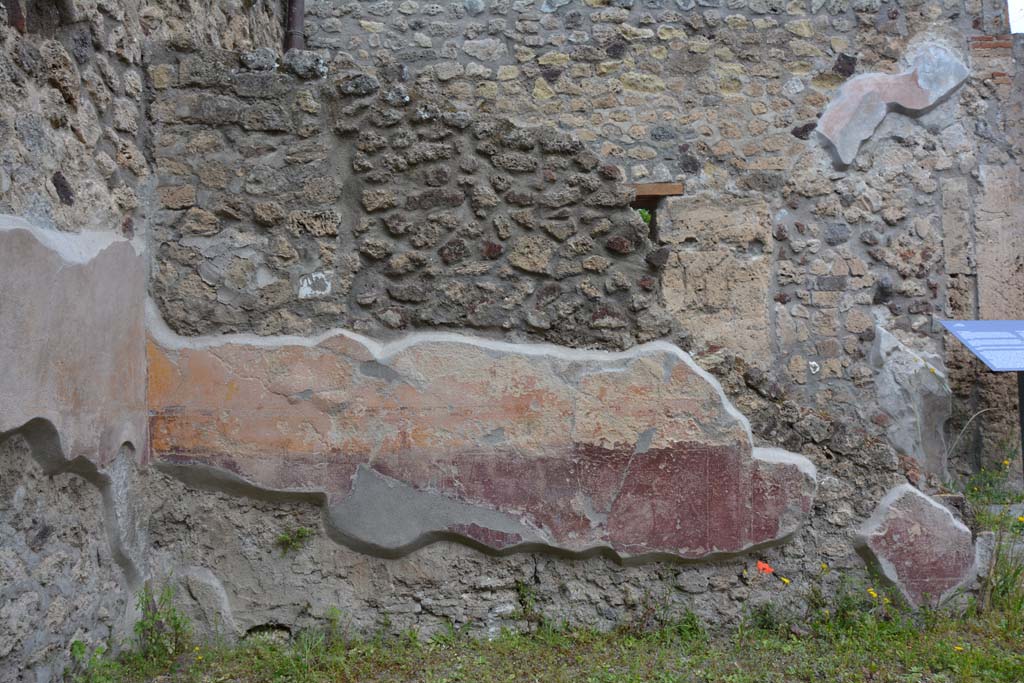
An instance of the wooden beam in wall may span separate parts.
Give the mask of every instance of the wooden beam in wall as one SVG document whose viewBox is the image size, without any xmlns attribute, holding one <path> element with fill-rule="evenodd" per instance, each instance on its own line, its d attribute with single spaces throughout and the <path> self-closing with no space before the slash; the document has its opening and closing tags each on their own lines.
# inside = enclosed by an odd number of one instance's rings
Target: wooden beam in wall
<svg viewBox="0 0 1024 683">
<path fill-rule="evenodd" d="M 668 196 L 676 196 L 684 194 L 684 183 L 675 183 L 663 182 L 661 183 L 643 183 L 635 184 L 636 194 L 637 200 L 646 200 L 655 199 Z"/>
</svg>

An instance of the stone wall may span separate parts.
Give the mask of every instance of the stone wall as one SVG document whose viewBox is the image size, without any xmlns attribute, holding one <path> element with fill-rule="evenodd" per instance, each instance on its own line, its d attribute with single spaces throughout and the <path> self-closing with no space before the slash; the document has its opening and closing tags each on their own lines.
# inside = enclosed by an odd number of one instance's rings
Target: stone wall
<svg viewBox="0 0 1024 683">
<path fill-rule="evenodd" d="M 327 63 L 403 73 L 410 80 L 430 79 L 448 100 L 509 116 L 519 123 L 557 122 L 635 182 L 684 181 L 688 197 L 659 207 L 656 238 L 671 250 L 663 275 L 663 307 L 674 317 L 679 342 L 738 390 L 734 399 L 755 405 L 742 377 L 751 365 L 760 387 L 784 387 L 794 401 L 871 434 L 883 434 L 896 417 L 863 408 L 863 393 L 875 389 L 869 358 L 876 323 L 895 333 L 911 350 L 950 358 L 956 401 L 953 436 L 976 409 L 992 408 L 973 423 L 958 458 L 1000 460 L 1006 455 L 996 442 L 1015 443 L 1012 383 L 1004 376 L 976 380 L 986 372 L 943 336 L 933 317 L 1020 317 L 1021 301 L 1002 302 L 1019 269 L 996 225 L 1012 225 L 1012 186 L 1020 135 L 1012 114 L 1021 96 L 1001 2 L 908 3 L 873 0 L 797 3 L 745 0 L 549 0 L 534 2 L 341 2 L 317 0 L 307 4 L 307 42 Z M 920 114 L 891 114 L 863 144 L 850 166 L 837 166 L 814 124 L 849 79 L 865 74 L 902 72 L 924 44 L 943 45 L 968 66 L 971 75 L 950 96 Z M 679 240 L 696 226 L 702 237 Z M 749 235 L 737 244 L 738 222 Z"/>
<path fill-rule="evenodd" d="M 151 162 L 144 150 L 145 133 L 143 51 L 149 41 L 169 41 L 175 44 L 209 44 L 238 49 L 281 42 L 282 11 L 277 0 L 219 0 L 215 2 L 155 0 L 7 0 L 0 12 L 0 213 L 18 214 L 38 225 L 76 232 L 85 229 L 118 231 L 129 236 L 144 229 L 152 183 Z"/>
<path fill-rule="evenodd" d="M 0 531 L 3 541 L 0 551 L 0 679 L 14 683 L 63 680 L 71 642 L 78 639 L 92 649 L 128 637 L 135 608 L 123 571 L 113 556 L 105 528 L 105 512 L 100 490 L 81 477 L 68 473 L 51 477 L 38 465 L 24 439 L 13 438 L 0 443 Z"/>
<path fill-rule="evenodd" d="M 979 185 L 966 178 L 948 180 L 943 209 L 944 255 L 949 276 L 946 311 L 950 318 L 1017 319 L 1024 317 L 1024 291 L 1020 286 L 1024 256 L 1021 242 L 1008 232 L 1020 223 L 1020 158 L 1024 150 L 1024 129 L 1021 125 L 1024 73 L 1018 66 L 1024 56 L 1024 41 L 1020 36 L 1001 35 L 1002 4 L 987 3 L 984 22 L 996 35 L 972 36 L 969 47 L 973 76 L 980 82 L 979 97 L 969 111 L 979 117 L 977 167 L 971 170 Z M 963 474 L 980 466 L 997 466 L 1004 458 L 1012 459 L 1011 476 L 1019 484 L 1024 481 L 1019 454 L 1019 433 L 1016 383 L 1012 373 L 993 373 L 954 341 L 945 347 L 959 414 L 950 431 L 956 435 L 971 416 L 980 413 L 966 432 L 954 454 L 954 466 Z"/>
<path fill-rule="evenodd" d="M 829 147 L 806 127 L 777 133 L 787 144 L 774 151 L 775 181 L 754 188 L 733 159 L 706 164 L 696 178 L 681 172 L 661 179 L 685 180 L 687 196 L 661 202 L 651 231 L 624 207 L 632 196 L 614 183 L 630 172 L 583 128 L 528 127 L 531 117 L 490 114 L 485 102 L 456 83 L 490 83 L 484 64 L 514 61 L 508 50 L 443 61 L 451 46 L 399 67 L 382 42 L 374 58 L 353 48 L 367 35 L 281 61 L 272 52 L 153 52 L 148 68 L 155 95 L 150 112 L 160 208 L 154 214 L 154 294 L 173 330 L 187 335 L 242 331 L 307 334 L 341 326 L 386 337 L 406 328 L 462 328 L 511 339 L 541 338 L 570 346 L 624 348 L 659 336 L 674 339 L 716 371 L 745 409 L 762 414 L 763 434 L 782 431 L 795 449 L 828 448 L 832 435 L 853 430 L 859 439 L 883 435 L 903 418 L 862 402 L 864 391 L 876 391 L 870 357 L 879 323 L 910 349 L 935 356 L 944 342 L 933 316 L 952 314 L 946 299 L 961 284 L 955 272 L 970 247 L 953 244 L 962 216 L 973 216 L 977 184 L 966 177 L 977 166 L 979 136 L 962 121 L 987 86 L 973 78 L 918 118 L 893 113 L 863 145 L 851 167 L 837 167 Z M 818 74 L 783 98 L 770 85 L 800 79 L 791 71 L 745 76 L 759 87 L 717 95 L 714 112 L 729 106 L 748 106 L 747 124 L 789 121 L 767 105 L 811 101 L 823 106 L 858 65 L 903 69 L 928 44 L 957 45 L 950 21 L 920 22 L 919 33 L 891 45 L 886 59 L 869 50 L 878 32 L 853 32 L 841 15 L 829 17 L 830 32 L 849 34 L 862 60 L 835 58 L 846 66 L 824 78 L 827 55 L 844 54 L 815 36 Z M 628 56 L 655 48 L 688 55 L 686 40 L 666 41 L 645 34 L 628 42 Z M 933 421 L 929 450 L 945 450 L 945 418 Z M 737 21 L 718 27 L 719 38 L 746 36 L 749 28 Z M 450 18 L 470 37 L 476 25 L 455 7 Z M 444 70 L 464 64 L 485 70 L 448 79 Z M 326 22 L 336 29 L 358 22 L 352 5 L 349 13 Z M 904 453 L 913 477 L 914 463 L 946 453 Z M 780 397 L 799 405 L 796 420 L 782 416 Z M 824 423 L 803 435 L 794 425 L 809 418 Z M 750 145 L 740 154 L 746 165 L 764 156 Z M 673 88 L 689 93 L 690 76 L 676 75 Z M 683 19 L 668 11 L 656 23 L 668 26 Z M 524 35 L 505 30 L 502 40 L 530 42 Z M 310 44 L 326 38 L 313 20 Z M 403 10 L 390 14 L 401 34 Z M 655 109 L 647 104 L 630 108 L 636 114 Z M 705 137 L 729 139 L 708 127 Z M 757 53 L 738 60 L 757 63 Z"/>
<path fill-rule="evenodd" d="M 668 316 L 657 305 L 659 252 L 641 218 L 628 208 L 634 192 L 618 183 L 619 169 L 604 164 L 571 135 L 552 128 L 526 128 L 447 103 L 431 82 L 382 81 L 359 71 L 343 71 L 309 82 L 275 70 L 273 53 L 202 52 L 154 56 L 149 68 L 155 92 L 151 115 L 160 207 L 153 216 L 154 294 L 171 328 L 188 335 L 251 330 L 262 335 L 320 331 L 339 326 L 362 331 L 452 327 L 487 330 L 513 338 L 524 333 L 569 346 L 626 348 L 669 331 Z M 284 68 L 317 78 L 293 63 Z"/>
<path fill-rule="evenodd" d="M 961 440 L 950 469 L 964 474 L 980 460 L 1002 460 L 1015 435 L 1014 388 L 941 336 L 936 317 L 1021 317 L 1019 240 L 1022 74 L 1014 67 L 1023 43 L 1005 35 L 1000 2 L 776 2 L 772 0 L 468 0 L 449 4 L 307 0 L 309 51 L 280 56 L 281 8 L 277 2 L 122 0 L 7 0 L 0 16 L 0 210 L 30 218 L 39 243 L 68 261 L 0 252 L 9 290 L 34 302 L 18 310 L 76 311 L 101 331 L 125 323 L 140 346 L 141 317 L 123 321 L 67 278 L 98 241 L 63 233 L 103 230 L 127 265 L 86 269 L 105 287 L 128 296 L 132 317 L 141 310 L 143 259 L 150 263 L 151 333 L 165 321 L 180 335 L 170 358 L 194 348 L 190 387 L 212 387 L 195 401 L 176 403 L 177 389 L 147 407 L 162 418 L 212 419 L 229 450 L 171 439 L 150 450 L 144 427 L 125 438 L 116 421 L 39 384 L 1 389 L 0 482 L 1 569 L 27 591 L 0 594 L 0 615 L 14 636 L 0 640 L 0 677 L 18 670 L 58 679 L 72 637 L 96 643 L 128 623 L 131 595 L 145 577 L 174 583 L 197 624 L 240 636 L 254 628 L 322 625 L 330 606 L 341 607 L 354 629 L 528 626 L 530 603 L 548 619 L 607 628 L 662 608 L 669 618 L 691 609 L 717 623 L 769 599 L 799 610 L 800 589 L 865 575 L 865 559 L 882 565 L 899 555 L 897 583 L 919 605 L 931 591 L 971 585 L 980 546 L 962 525 L 902 482 L 933 490 L 945 476 L 947 443 L 975 411 L 989 408 Z M 539 552 L 477 524 L 430 530 L 416 551 L 355 544 L 324 503 L 322 483 L 294 479 L 330 456 L 353 387 L 364 387 L 365 407 L 395 415 L 387 455 L 410 463 L 458 429 L 487 429 L 463 465 L 494 460 L 516 429 L 557 436 L 534 442 L 540 474 L 515 479 L 558 487 L 557 466 L 568 460 L 582 471 L 660 457 L 658 419 L 683 429 L 695 413 L 659 413 L 659 387 L 644 400 L 616 393 L 627 353 L 586 366 L 577 348 L 624 349 L 654 339 L 675 342 L 721 381 L 729 400 L 751 423 L 754 447 L 779 446 L 804 455 L 817 467 L 817 487 L 797 525 L 754 554 L 699 552 L 700 565 L 640 557 L 641 566 L 622 566 L 606 552 Z M 844 166 L 813 126 L 857 74 L 906 74 L 925 46 L 940 47 L 968 67 L 968 78 L 935 106 L 888 112 Z M 469 418 L 444 422 L 413 380 L 463 371 L 451 347 L 436 359 L 419 349 L 422 330 L 470 332 L 481 368 L 540 339 L 562 345 L 542 351 L 569 364 L 550 382 L 577 396 L 553 417 L 516 372 L 465 384 Z M 68 316 L 17 317 L 0 307 L 11 367 L 44 367 L 38 337 Z M 85 357 L 113 347 L 62 332 L 58 349 L 81 373 L 53 385 L 79 399 L 111 388 L 90 380 Z M 684 195 L 659 202 L 652 227 L 629 210 L 631 182 L 683 181 Z M 904 553 L 892 539 L 911 525 L 939 528 L 958 553 L 953 567 L 918 545 Z M 263 383 L 283 414 L 315 415 L 253 432 L 271 402 L 235 400 L 237 382 Z M 317 533 L 299 553 L 283 555 L 273 538 L 301 525 Z M 580 519 L 603 524 L 592 498 L 555 497 Z M 643 417 L 625 431 L 600 418 L 617 401 Z M 509 430 L 476 417 L 501 388 Z M 668 479 L 638 496 L 683 512 Z M 576 432 L 578 418 L 594 429 L 583 455 L 558 439 Z M 750 569 L 762 557 L 793 581 L 789 588 Z M 45 639 L 17 625 L 49 615 L 57 625 Z M 317 373 L 340 348 L 352 351 L 351 365 Z M 230 381 L 216 381 L 234 344 L 236 374 Z M 371 350 L 406 350 L 395 368 Z M 168 365 L 150 346 L 149 379 Z M 402 479 L 435 493 L 433 474 Z M 666 365 L 653 363 L 648 382 L 667 382 Z M 908 576 L 920 565 L 941 567 L 941 576 Z M 470 502 L 482 508 L 495 491 L 481 487 Z M 355 351 L 340 327 L 365 333 Z M 273 451 L 289 438 L 313 448 Z M 224 389 L 222 414 L 204 405 Z M 697 372 L 684 389 L 712 381 Z M 529 514 L 502 499 L 530 527 Z"/>
</svg>

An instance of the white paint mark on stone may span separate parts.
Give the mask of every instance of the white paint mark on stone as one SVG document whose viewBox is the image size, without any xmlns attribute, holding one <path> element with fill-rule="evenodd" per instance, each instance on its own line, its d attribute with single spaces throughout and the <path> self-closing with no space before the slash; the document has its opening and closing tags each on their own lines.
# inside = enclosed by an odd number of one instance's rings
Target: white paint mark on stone
<svg viewBox="0 0 1024 683">
<path fill-rule="evenodd" d="M 323 297 L 331 293 L 332 287 L 331 278 L 334 271 L 325 271 L 312 273 L 302 276 L 299 280 L 299 286 L 298 295 L 300 299 L 306 299 Z"/>
<path fill-rule="evenodd" d="M 793 97 L 804 91 L 805 87 L 804 83 L 799 78 L 792 78 L 784 83 L 782 89 L 783 94 L 788 97 Z"/>
</svg>

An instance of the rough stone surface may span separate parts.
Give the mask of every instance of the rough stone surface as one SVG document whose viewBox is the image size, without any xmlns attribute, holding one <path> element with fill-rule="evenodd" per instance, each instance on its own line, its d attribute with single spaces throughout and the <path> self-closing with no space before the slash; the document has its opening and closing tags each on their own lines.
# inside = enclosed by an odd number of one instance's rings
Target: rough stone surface
<svg viewBox="0 0 1024 683">
<path fill-rule="evenodd" d="M 326 494 L 328 517 L 337 537 L 357 549 L 395 556 L 446 536 L 463 537 L 495 552 L 539 545 L 578 554 L 607 549 L 624 558 L 659 556 L 699 559 L 741 551 L 785 538 L 797 529 L 810 511 L 817 479 L 812 463 L 786 451 L 752 448 L 746 420 L 727 401 L 717 384 L 683 353 L 666 344 L 650 344 L 619 355 L 526 345 L 504 345 L 450 335 L 417 335 L 382 346 L 343 332 L 304 342 L 220 337 L 192 341 L 174 335 L 151 318 L 149 394 L 153 457 L 187 479 L 191 468 L 210 478 L 203 466 L 217 467 L 229 482 L 236 478 L 265 490 Z"/>
<path fill-rule="evenodd" d="M 0 439 L 0 625 L 0 680 L 18 683 L 65 681 L 64 668 L 70 662 L 69 645 L 78 639 L 91 649 L 128 638 L 135 618 L 134 605 L 126 579 L 104 530 L 107 510 L 99 489 L 74 474 L 51 475 L 36 461 L 27 442 L 21 437 Z"/>
<path fill-rule="evenodd" d="M 278 0 L 218 0 L 211 2 L 164 0 L 34 0 L 20 3 L 29 8 L 24 27 L 8 26 L 6 11 L 0 12 L 0 212 L 22 216 L 36 225 L 70 231 L 91 230 L 130 233 L 147 220 L 146 196 L 150 193 L 153 164 L 144 151 L 146 137 L 144 92 L 147 76 L 158 89 L 165 72 L 145 73 L 142 54 L 147 44 L 169 42 L 187 50 L 202 45 L 249 51 L 258 46 L 280 45 L 283 33 L 283 6 Z"/>
<path fill-rule="evenodd" d="M 574 347 L 625 348 L 664 334 L 667 328 L 648 319 L 662 319 L 653 267 L 644 260 L 656 248 L 646 226 L 629 207 L 634 192 L 598 169 L 595 158 L 573 135 L 548 127 L 522 127 L 502 117 L 452 106 L 431 85 L 343 69 L 320 81 L 304 81 L 283 73 L 240 70 L 239 55 L 222 50 L 203 53 L 153 53 L 150 69 L 167 69 L 166 87 L 157 90 L 151 111 L 161 209 L 154 214 L 154 294 L 168 323 L 181 334 L 251 331 L 263 335 L 320 331 L 339 325 L 385 335 L 391 330 L 446 327 L 472 328 L 512 337 L 536 337 Z M 316 298 L 302 294 L 311 275 L 332 273 Z"/>
<path fill-rule="evenodd" d="M 874 563 L 886 578 L 900 590 L 912 606 L 937 606 L 960 587 L 973 579 L 979 571 L 974 543 L 970 530 L 947 509 L 912 486 L 906 484 L 895 488 L 884 497 L 873 515 L 860 530 L 857 541 L 867 560 Z"/>
<path fill-rule="evenodd" d="M 766 204 L 756 201 L 737 201 L 727 205 L 706 197 L 671 198 L 665 204 L 659 238 L 673 248 L 663 275 L 663 289 L 669 312 L 676 316 L 683 330 L 690 335 L 689 343 L 696 348 L 726 348 L 756 364 L 763 364 L 771 355 L 770 324 L 772 254 L 774 249 L 769 212 Z"/>
<path fill-rule="evenodd" d="M 821 589 L 831 596 L 842 576 L 863 576 L 863 564 L 847 544 L 819 546 L 816 533 L 804 527 L 789 544 L 711 563 L 652 562 L 636 566 L 622 565 L 606 557 L 574 559 L 543 553 L 518 553 L 497 557 L 460 543 L 442 540 L 401 558 L 385 559 L 357 552 L 332 540 L 319 503 L 218 491 L 212 483 L 189 486 L 152 468 L 143 495 L 151 505 L 148 527 L 155 581 L 172 580 L 179 588 L 180 605 L 191 615 L 198 631 L 235 640 L 256 629 L 288 628 L 291 632 L 328 625 L 332 608 L 340 609 L 343 627 L 353 633 L 405 633 L 414 628 L 424 637 L 446 632 L 452 626 L 482 637 L 499 635 L 501 629 L 530 630 L 534 619 L 602 629 L 642 622 L 653 608 L 666 619 L 677 619 L 692 611 L 708 624 L 735 624 L 754 606 L 792 597 L 781 592 L 778 579 L 757 574 L 756 559 L 764 558 L 800 587 L 811 584 L 820 573 L 819 547 L 833 553 L 825 556 L 834 571 L 821 580 Z M 315 532 L 299 550 L 283 556 L 275 541 L 281 533 L 292 533 L 300 526 Z M 817 502 L 830 514 L 841 514 L 841 502 Z"/>
<path fill-rule="evenodd" d="M 969 74 L 961 59 L 940 45 L 924 45 L 909 59 L 910 68 L 901 74 L 866 74 L 856 77 L 844 84 L 820 118 L 817 129 L 832 145 L 840 162 L 848 165 L 852 162 L 862 141 L 871 136 L 887 113 L 895 106 L 912 114 L 928 109 L 962 83 Z"/>
</svg>

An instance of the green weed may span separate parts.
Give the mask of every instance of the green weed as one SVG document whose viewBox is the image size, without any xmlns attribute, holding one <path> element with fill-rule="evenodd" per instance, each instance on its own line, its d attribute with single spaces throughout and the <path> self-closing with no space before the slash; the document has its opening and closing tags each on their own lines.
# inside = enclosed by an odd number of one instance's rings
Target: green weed
<svg viewBox="0 0 1024 683">
<path fill-rule="evenodd" d="M 293 552 L 297 552 L 305 546 L 308 540 L 314 536 L 315 532 L 311 529 L 301 526 L 293 530 L 284 532 L 281 532 L 274 543 L 281 549 L 283 556 Z"/>
</svg>

